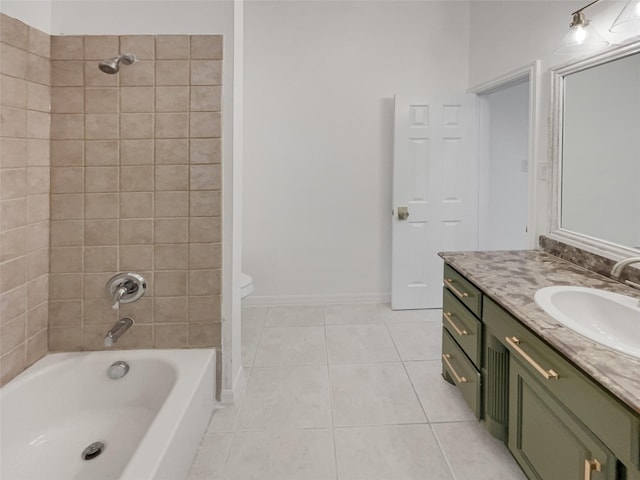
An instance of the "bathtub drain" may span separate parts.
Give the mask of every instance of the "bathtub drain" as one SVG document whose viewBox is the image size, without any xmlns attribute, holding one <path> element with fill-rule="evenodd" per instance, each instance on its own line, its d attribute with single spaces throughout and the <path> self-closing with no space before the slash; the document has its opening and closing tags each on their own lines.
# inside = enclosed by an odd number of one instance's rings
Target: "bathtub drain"
<svg viewBox="0 0 640 480">
<path fill-rule="evenodd" d="M 103 451 L 105 446 L 103 442 L 94 442 L 85 448 L 81 455 L 83 460 L 91 460 L 95 458 L 100 455 Z"/>
</svg>

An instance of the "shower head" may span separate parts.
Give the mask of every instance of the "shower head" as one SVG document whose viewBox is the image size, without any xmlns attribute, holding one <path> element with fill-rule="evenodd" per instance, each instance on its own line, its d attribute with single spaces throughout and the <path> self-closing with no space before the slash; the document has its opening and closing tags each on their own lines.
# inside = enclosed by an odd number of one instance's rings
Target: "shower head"
<svg viewBox="0 0 640 480">
<path fill-rule="evenodd" d="M 99 69 L 103 72 L 109 74 L 114 74 L 119 72 L 120 61 L 125 65 L 129 65 L 133 64 L 136 60 L 135 54 L 122 54 L 116 57 L 113 57 L 99 63 Z"/>
</svg>

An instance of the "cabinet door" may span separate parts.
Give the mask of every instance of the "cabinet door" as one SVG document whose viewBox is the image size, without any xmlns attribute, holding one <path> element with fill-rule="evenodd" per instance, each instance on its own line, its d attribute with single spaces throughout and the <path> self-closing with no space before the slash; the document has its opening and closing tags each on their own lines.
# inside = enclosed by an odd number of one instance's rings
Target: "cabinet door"
<svg viewBox="0 0 640 480">
<path fill-rule="evenodd" d="M 530 479 L 545 480 L 616 480 L 616 460 L 613 454 L 575 418 L 561 406 L 535 378 L 516 360 L 512 358 L 509 367 L 509 411 L 508 444 L 509 448 L 520 465 Z"/>
</svg>

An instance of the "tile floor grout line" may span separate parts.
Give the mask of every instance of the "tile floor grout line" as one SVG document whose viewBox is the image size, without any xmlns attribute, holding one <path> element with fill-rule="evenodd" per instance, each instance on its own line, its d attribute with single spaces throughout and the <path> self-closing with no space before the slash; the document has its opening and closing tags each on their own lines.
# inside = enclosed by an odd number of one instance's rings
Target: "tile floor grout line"
<svg viewBox="0 0 640 480">
<path fill-rule="evenodd" d="M 417 391 L 417 390 L 406 366 L 406 362 L 402 362 L 403 368 L 408 378 L 411 385 L 413 391 L 416 396 L 416 397 L 428 424 L 432 423 L 431 422 L 430 418 Z"/>
<path fill-rule="evenodd" d="M 430 423 L 429 427 L 441 453 L 449 469 L 451 476 L 452 480 L 457 480 L 457 476 L 456 476 L 452 465 L 436 432 Z"/>
<path fill-rule="evenodd" d="M 257 356 L 258 350 L 259 349 L 263 334 L 266 323 L 266 321 L 270 307 L 267 307 L 264 316 L 258 340 L 256 344 L 256 347 L 251 360 L 251 367 L 255 369 L 255 360 Z"/>
<path fill-rule="evenodd" d="M 330 424 L 333 452 L 335 479 L 339 480 L 338 465 L 338 458 L 335 434 L 335 426 L 334 409 L 332 385 L 331 368 L 329 362 L 329 353 L 327 336 L 326 313 L 326 305 L 323 309 L 323 323 L 325 346 L 325 354 L 328 378 L 329 396 L 330 418 Z"/>
</svg>

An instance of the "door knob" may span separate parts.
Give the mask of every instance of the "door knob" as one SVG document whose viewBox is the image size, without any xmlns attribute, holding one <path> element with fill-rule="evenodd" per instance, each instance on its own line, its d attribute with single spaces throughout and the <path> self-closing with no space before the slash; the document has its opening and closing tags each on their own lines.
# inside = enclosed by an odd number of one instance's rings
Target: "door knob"
<svg viewBox="0 0 640 480">
<path fill-rule="evenodd" d="M 408 207 L 399 207 L 397 208 L 398 218 L 400 220 L 405 220 L 408 218 L 409 214 Z"/>
</svg>

